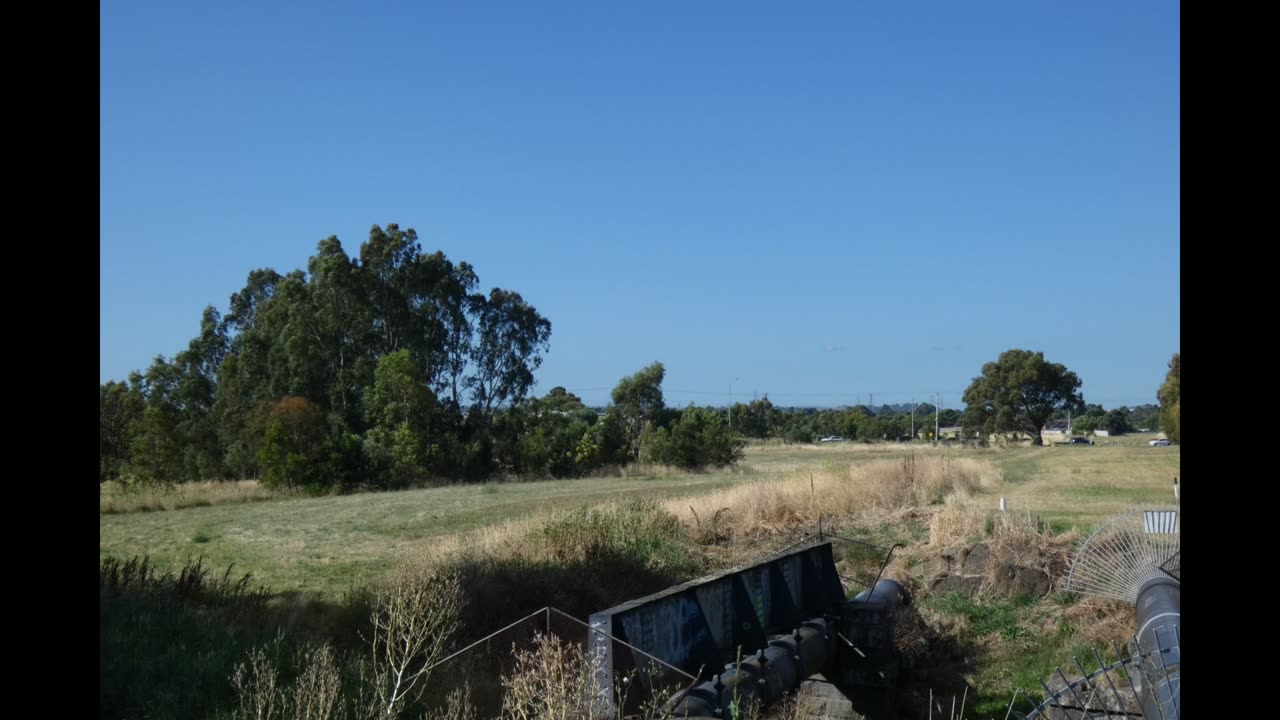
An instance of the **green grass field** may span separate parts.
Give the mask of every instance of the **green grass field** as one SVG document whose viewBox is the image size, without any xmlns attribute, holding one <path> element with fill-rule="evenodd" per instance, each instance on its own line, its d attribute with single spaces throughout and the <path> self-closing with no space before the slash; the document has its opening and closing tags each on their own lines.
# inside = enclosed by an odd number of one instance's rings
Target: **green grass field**
<svg viewBox="0 0 1280 720">
<path fill-rule="evenodd" d="M 100 514 L 100 554 L 121 557 L 148 555 L 159 567 L 175 567 L 202 556 L 210 567 L 234 566 L 275 592 L 339 593 L 377 578 L 410 549 L 452 535 L 550 510 L 637 496 L 663 498 L 697 494 L 789 472 L 894 457 L 913 451 L 905 446 L 846 444 L 823 446 L 758 445 L 749 447 L 741 468 L 717 473 L 468 485 L 430 489 L 316 498 L 287 498 L 163 511 Z M 1130 436 L 1124 444 L 1044 448 L 917 450 L 983 457 L 1000 467 L 1006 481 L 999 487 L 987 488 L 966 502 L 995 508 L 999 495 L 1007 498 L 1011 510 L 1036 512 L 1059 527 L 1087 526 L 1136 502 L 1172 502 L 1171 479 L 1179 474 L 1180 447 L 1147 447 L 1143 438 Z"/>
<path fill-rule="evenodd" d="M 1132 436 L 1126 436 L 1126 444 L 1087 446 L 1057 446 L 1042 448 L 1016 448 L 1000 451 L 993 458 L 1001 468 L 1005 481 L 1004 486 L 989 489 L 969 502 L 998 507 L 998 496 L 1005 496 L 1010 511 L 1029 511 L 1040 516 L 1059 529 L 1075 526 L 1085 529 L 1113 514 L 1142 503 L 1173 504 L 1173 479 L 1180 476 L 1180 446 L 1149 447 L 1145 440 L 1155 436 L 1149 435 L 1135 443 Z"/>
</svg>

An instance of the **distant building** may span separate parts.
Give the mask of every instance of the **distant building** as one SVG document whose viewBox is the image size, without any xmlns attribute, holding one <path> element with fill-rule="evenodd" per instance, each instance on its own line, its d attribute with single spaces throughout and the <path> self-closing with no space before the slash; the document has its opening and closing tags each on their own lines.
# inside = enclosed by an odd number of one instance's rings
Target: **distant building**
<svg viewBox="0 0 1280 720">
<path fill-rule="evenodd" d="M 1004 433 L 991 433 L 988 438 L 988 443 L 993 446 L 1002 447 L 1030 445 L 1032 438 L 1028 433 L 1022 432 L 1008 432 Z"/>
<path fill-rule="evenodd" d="M 1064 442 L 1068 440 L 1070 436 L 1068 420 L 1055 420 L 1046 425 L 1041 433 L 1042 439 L 1045 443 L 1060 442 Z"/>
</svg>

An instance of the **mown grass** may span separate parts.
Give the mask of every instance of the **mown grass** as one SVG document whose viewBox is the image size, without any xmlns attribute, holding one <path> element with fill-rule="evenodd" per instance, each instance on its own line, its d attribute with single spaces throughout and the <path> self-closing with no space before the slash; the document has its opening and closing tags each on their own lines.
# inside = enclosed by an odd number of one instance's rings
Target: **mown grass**
<svg viewBox="0 0 1280 720">
<path fill-rule="evenodd" d="M 426 545 L 448 542 L 459 535 L 565 508 L 632 497 L 670 499 L 671 512 L 691 523 L 690 503 L 706 523 L 724 505 L 709 497 L 702 504 L 674 500 L 744 486 L 740 496 L 764 508 L 759 491 L 783 481 L 797 498 L 809 494 L 808 473 L 812 470 L 818 483 L 825 475 L 837 489 L 853 467 L 908 458 L 944 457 L 990 463 L 1000 470 L 1002 482 L 972 486 L 970 504 L 995 508 L 999 496 L 1007 496 L 1011 510 L 1032 510 L 1060 530 L 1089 526 L 1134 501 L 1171 499 L 1171 478 L 1179 474 L 1179 448 L 1118 447 L 988 449 L 928 449 L 906 445 L 864 445 L 851 443 L 828 446 L 749 446 L 743 469 L 705 474 L 671 474 L 661 477 L 603 478 L 454 486 L 422 490 L 311 498 L 278 498 L 227 505 L 200 506 L 161 512 L 133 512 L 100 515 L 100 555 L 148 555 L 163 566 L 178 566 L 201 555 L 218 567 L 234 563 L 275 591 L 317 592 L 330 597 L 383 575 L 397 559 Z M 1098 486 L 1118 488 L 1112 496 L 1071 494 L 1076 488 Z M 815 501 L 802 521 L 813 527 L 826 504 Z M 1010 464 L 1025 479 L 1010 481 Z M 738 527 L 723 515 L 719 518 L 726 527 Z M 778 514 L 779 523 L 794 522 Z"/>
<path fill-rule="evenodd" d="M 1001 485 L 980 488 L 970 503 L 990 507 L 998 507 L 998 497 L 1005 497 L 1010 510 L 1035 512 L 1056 527 L 1085 529 L 1116 513 L 1142 503 L 1171 504 L 1175 501 L 1172 490 L 1173 479 L 1180 476 L 1180 446 L 1154 447 L 1136 443 L 1074 447 L 1016 448 L 995 454 L 991 460 L 1001 469 L 1004 481 Z"/>
<path fill-rule="evenodd" d="M 176 566 L 201 555 L 218 567 L 236 563 L 274 590 L 336 594 L 379 578 L 400 558 L 421 548 L 468 532 L 584 504 L 595 504 L 628 497 L 657 498 L 693 494 L 742 481 L 744 476 L 734 473 L 663 478 L 595 479 L 457 486 L 434 489 L 286 500 L 100 516 L 100 555 L 149 555 L 162 566 Z"/>
</svg>

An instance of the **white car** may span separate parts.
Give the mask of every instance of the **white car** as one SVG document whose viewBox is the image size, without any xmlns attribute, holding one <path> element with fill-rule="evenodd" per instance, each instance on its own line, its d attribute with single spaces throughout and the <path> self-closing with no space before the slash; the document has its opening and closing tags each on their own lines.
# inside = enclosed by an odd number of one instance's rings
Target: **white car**
<svg viewBox="0 0 1280 720">
<path fill-rule="evenodd" d="M 1168 439 L 1164 439 L 1154 439 L 1149 442 L 1149 446 L 1166 446 L 1170 445 L 1170 441 Z"/>
<path fill-rule="evenodd" d="M 840 436 L 832 436 L 828 437 L 820 438 L 819 442 L 823 443 L 836 442 L 844 442 L 847 440 Z"/>
</svg>

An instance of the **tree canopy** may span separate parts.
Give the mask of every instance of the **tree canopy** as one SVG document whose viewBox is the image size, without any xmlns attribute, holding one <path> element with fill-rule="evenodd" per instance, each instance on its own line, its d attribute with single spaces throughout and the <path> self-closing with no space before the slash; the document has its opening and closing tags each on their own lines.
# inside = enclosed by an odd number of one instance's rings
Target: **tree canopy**
<svg viewBox="0 0 1280 720">
<path fill-rule="evenodd" d="M 347 253 L 338 237 L 323 238 L 303 269 L 282 274 L 268 267 L 249 272 L 244 288 L 231 295 L 225 318 L 212 306 L 204 311 L 198 336 L 173 359 L 158 357 L 151 367 L 122 384 L 103 386 L 102 475 L 116 476 L 126 468 L 139 479 L 178 480 L 247 476 L 282 483 L 387 484 L 398 478 L 494 472 L 484 429 L 497 409 L 516 406 L 525 399 L 549 342 L 552 324 L 518 293 L 501 287 L 479 294 L 477 276 L 471 265 L 421 250 L 415 230 L 374 226 L 355 257 Z M 127 433 L 121 429 L 122 418 L 134 418 Z"/>
<path fill-rule="evenodd" d="M 622 378 L 612 391 L 611 396 L 618 415 L 625 429 L 628 442 L 628 452 L 631 458 L 638 458 L 640 450 L 640 436 L 645 424 L 656 422 L 665 406 L 661 384 L 665 376 L 665 368 L 661 362 L 655 362 L 632 375 Z"/>
<path fill-rule="evenodd" d="M 1013 349 L 1003 352 L 996 361 L 987 363 L 982 368 L 982 374 L 974 379 L 963 395 L 966 406 L 965 425 L 985 432 L 1026 432 L 1034 445 L 1042 445 L 1041 432 L 1054 413 L 1060 410 L 1083 411 L 1084 401 L 1079 389 L 1082 383 L 1076 374 L 1061 364 L 1047 362 L 1042 352 Z"/>
<path fill-rule="evenodd" d="M 665 368 L 657 362 L 618 382 L 612 407 L 600 415 L 561 386 L 541 398 L 529 398 L 543 356 L 550 346 L 551 322 L 517 291 L 498 287 L 481 292 L 474 267 L 421 249 L 415 230 L 392 225 L 372 227 L 357 256 L 348 255 L 338 237 L 323 238 L 304 268 L 282 273 L 267 267 L 249 272 L 244 287 L 231 295 L 225 316 L 212 306 L 203 310 L 197 336 L 173 358 L 158 356 L 146 370 L 100 387 L 100 479 L 157 482 L 257 477 L 267 484 L 330 490 L 401 487 L 425 481 L 482 479 L 497 474 L 571 477 L 640 458 L 643 432 L 653 438 L 652 458 L 688 467 L 736 461 L 742 446 L 711 410 L 678 412 L 665 409 L 661 387 Z"/>
<path fill-rule="evenodd" d="M 1157 395 L 1160 405 L 1159 417 L 1161 429 L 1172 442 L 1180 443 L 1180 353 L 1175 353 L 1169 363 L 1166 379 L 1158 391 Z"/>
</svg>

